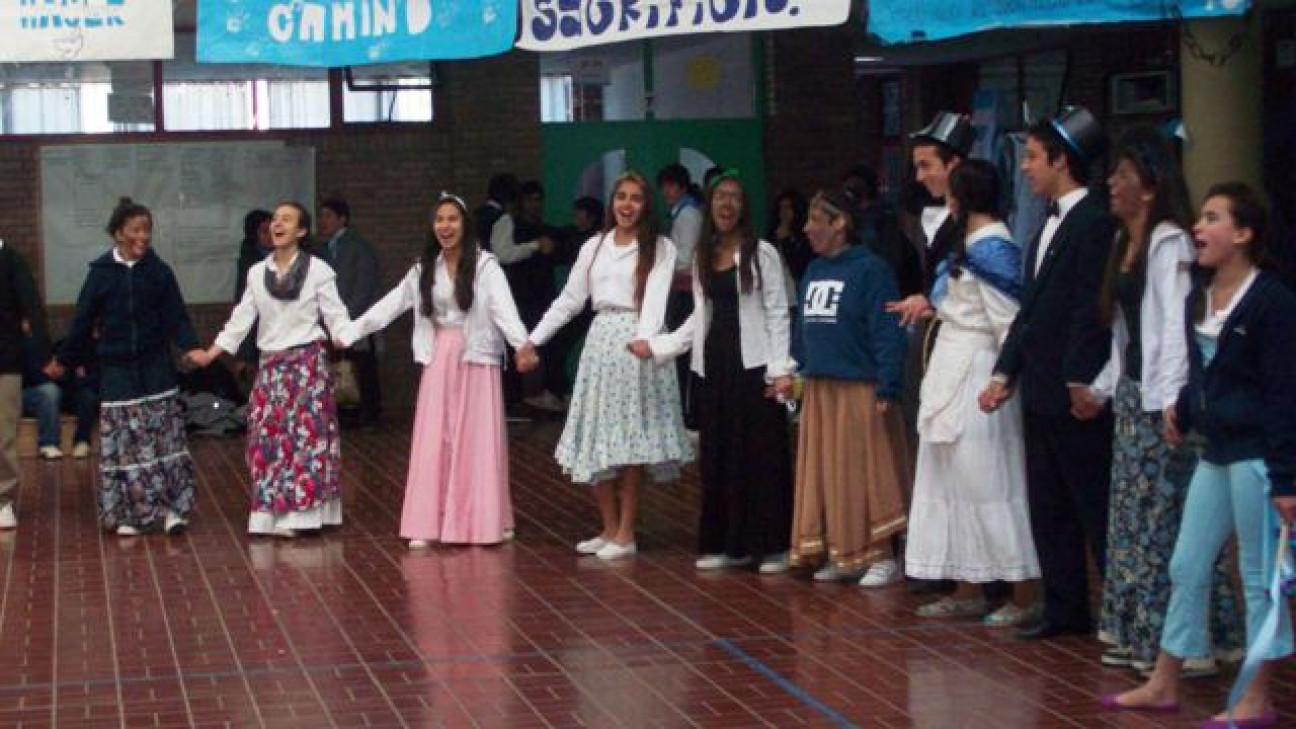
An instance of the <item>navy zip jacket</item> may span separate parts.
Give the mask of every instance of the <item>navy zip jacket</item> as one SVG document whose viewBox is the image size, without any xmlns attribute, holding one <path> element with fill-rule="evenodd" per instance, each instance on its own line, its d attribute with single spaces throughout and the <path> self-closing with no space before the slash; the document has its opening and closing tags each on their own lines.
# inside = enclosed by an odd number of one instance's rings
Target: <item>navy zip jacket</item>
<svg viewBox="0 0 1296 729">
<path fill-rule="evenodd" d="M 1296 296 L 1274 275 L 1262 271 L 1228 318 L 1220 334 L 1214 359 L 1207 366 L 1196 340 L 1194 313 L 1206 291 L 1196 286 L 1188 298 L 1186 323 L 1189 346 L 1189 379 L 1175 404 L 1180 431 L 1197 430 L 1206 440 L 1203 458 L 1212 464 L 1223 465 L 1251 459 L 1264 459 L 1272 484 L 1271 495 L 1296 495 L 1296 304 Z"/>
<path fill-rule="evenodd" d="M 0 374 L 20 374 L 23 370 L 25 336 L 22 329 L 22 323 L 26 320 L 31 331 L 31 343 L 43 364 L 49 360 L 49 346 L 46 330 L 45 315 L 31 271 L 24 258 L 7 243 L 0 246 Z"/>
<path fill-rule="evenodd" d="M 906 341 L 898 317 L 885 311 L 885 303 L 898 298 L 897 284 L 890 265 L 861 245 L 848 248 L 832 258 L 820 257 L 810 263 L 800 286 L 797 326 L 792 339 L 792 353 L 797 362 L 800 374 L 807 378 L 875 382 L 877 397 L 895 400 L 900 396 Z"/>
<path fill-rule="evenodd" d="M 96 345 L 99 362 L 103 367 L 141 367 L 163 359 L 170 370 L 169 345 L 172 341 L 185 352 L 199 346 L 175 277 L 170 267 L 150 249 L 133 267 L 115 261 L 112 249 L 90 263 L 90 271 L 79 295 L 75 315 L 68 335 L 59 355 L 60 361 L 68 366 L 87 365 L 95 360 L 89 348 Z M 91 337 L 96 327 L 99 333 L 97 341 Z"/>
</svg>

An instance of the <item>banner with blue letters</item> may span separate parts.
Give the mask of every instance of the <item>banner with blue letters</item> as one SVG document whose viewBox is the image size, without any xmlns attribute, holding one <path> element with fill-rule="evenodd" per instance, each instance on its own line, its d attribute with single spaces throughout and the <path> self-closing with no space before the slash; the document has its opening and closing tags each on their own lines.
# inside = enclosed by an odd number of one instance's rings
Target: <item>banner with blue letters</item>
<svg viewBox="0 0 1296 729">
<path fill-rule="evenodd" d="M 993 29 L 1101 23 L 1148 22 L 1244 14 L 1251 0 L 921 0 L 868 0 L 868 31 L 888 44 L 941 40 Z"/>
<path fill-rule="evenodd" d="M 558 51 L 609 43 L 673 35 L 719 32 L 732 32 L 840 25 L 848 20 L 851 0 L 522 0 L 521 33 L 518 48 L 539 51 Z"/>
<path fill-rule="evenodd" d="M 171 0 L 0 0 L 0 62 L 59 62 L 148 59 L 168 59 L 174 55 Z"/>
<path fill-rule="evenodd" d="M 257 63 L 334 67 L 402 61 L 475 58 L 505 52 L 513 45 L 517 24 L 517 0 L 198 0 L 197 61 L 207 63 Z"/>
</svg>

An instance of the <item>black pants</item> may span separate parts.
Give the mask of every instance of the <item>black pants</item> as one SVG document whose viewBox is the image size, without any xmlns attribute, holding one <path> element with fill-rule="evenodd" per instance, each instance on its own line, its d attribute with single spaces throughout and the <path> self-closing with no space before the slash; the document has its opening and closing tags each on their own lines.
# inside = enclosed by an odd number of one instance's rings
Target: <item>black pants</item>
<svg viewBox="0 0 1296 729">
<path fill-rule="evenodd" d="M 694 406 L 696 395 L 693 388 L 693 376 L 691 372 L 691 358 L 687 355 L 675 358 L 675 364 L 679 386 L 683 418 L 687 428 L 694 430 L 698 429 L 698 421 Z M 686 321 L 693 311 L 693 297 L 691 292 L 672 290 L 668 297 L 665 319 L 665 326 L 668 331 L 674 331 Z"/>
<path fill-rule="evenodd" d="M 353 363 L 360 397 L 360 403 L 356 411 L 361 423 L 377 423 L 382 411 L 381 394 L 375 338 L 367 338 L 368 346 L 366 350 L 349 349 L 344 356 Z"/>
<path fill-rule="evenodd" d="M 1045 619 L 1055 625 L 1088 630 L 1092 626 L 1087 575 L 1087 554 L 1091 552 L 1101 578 L 1105 570 L 1106 546 L 1113 430 L 1113 416 L 1109 409 L 1097 418 L 1081 422 L 1069 416 L 1051 417 L 1025 413 L 1024 420 L 1028 498 L 1032 532 L 1040 562 L 1045 593 Z"/>
</svg>

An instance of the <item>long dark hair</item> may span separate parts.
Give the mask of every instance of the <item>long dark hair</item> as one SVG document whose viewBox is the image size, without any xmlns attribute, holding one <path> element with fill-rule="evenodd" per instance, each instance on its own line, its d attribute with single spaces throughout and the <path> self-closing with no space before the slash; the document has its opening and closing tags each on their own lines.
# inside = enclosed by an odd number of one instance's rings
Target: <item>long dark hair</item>
<svg viewBox="0 0 1296 729">
<path fill-rule="evenodd" d="M 1252 241 L 1246 248 L 1246 255 L 1257 268 L 1267 269 L 1273 261 L 1268 248 L 1268 228 L 1270 213 L 1260 194 L 1246 183 L 1232 181 L 1214 185 L 1208 191 L 1204 200 L 1219 197 L 1227 200 L 1234 227 L 1240 229 L 1251 229 Z M 1199 268 L 1197 285 L 1190 296 L 1191 311 L 1195 322 L 1203 322 L 1206 312 L 1206 300 L 1205 291 L 1213 281 L 1215 270 Z"/>
<path fill-rule="evenodd" d="M 721 176 L 709 187 L 706 199 L 706 214 L 699 239 L 694 252 L 697 274 L 704 295 L 710 298 L 717 275 L 715 264 L 715 255 L 720 243 L 719 234 L 716 229 L 713 216 L 713 197 L 722 183 L 730 181 L 737 185 L 742 196 L 741 210 L 734 231 L 740 236 L 739 251 L 739 272 L 740 290 L 744 293 L 749 293 L 755 288 L 759 288 L 764 284 L 756 262 L 758 241 L 755 234 L 745 187 L 736 176 Z"/>
<path fill-rule="evenodd" d="M 466 312 L 472 307 L 475 293 L 474 284 L 480 248 L 475 229 L 468 219 L 468 210 L 463 200 L 456 196 L 443 193 L 432 212 L 430 239 L 420 259 L 421 268 L 419 286 L 421 293 L 425 291 L 419 311 L 424 317 L 433 318 L 433 289 L 435 285 L 436 262 L 442 253 L 442 246 L 434 231 L 436 212 L 446 205 L 454 206 L 461 216 L 463 236 L 460 245 L 461 252 L 456 269 L 453 274 L 455 300 L 460 309 Z"/>
<path fill-rule="evenodd" d="M 112 212 L 108 223 L 105 229 L 109 236 L 115 238 L 115 234 L 123 228 L 129 220 L 138 217 L 147 217 L 152 224 L 153 218 L 151 211 L 146 207 L 133 201 L 130 197 L 122 197 Z"/>
<path fill-rule="evenodd" d="M 962 265 L 966 259 L 968 217 L 973 213 L 986 215 L 998 220 L 1002 219 L 1001 209 L 1000 178 L 994 165 L 982 159 L 970 158 L 964 160 L 954 168 L 949 177 L 949 194 L 958 201 L 958 214 L 955 220 L 956 230 L 951 251 L 950 275 L 955 278 L 961 277 Z"/>
<path fill-rule="evenodd" d="M 846 226 L 844 232 L 846 248 L 854 245 L 858 240 L 858 236 L 861 226 L 856 201 L 843 190 L 834 189 L 818 190 L 808 203 L 808 210 L 819 206 L 829 217 L 833 221 L 839 218 L 844 219 Z"/>
<path fill-rule="evenodd" d="M 794 188 L 786 188 L 779 193 L 773 203 L 769 217 L 768 237 L 771 242 L 775 242 L 780 221 L 780 210 L 782 202 L 787 199 L 793 209 L 793 217 L 791 233 L 795 236 L 803 234 L 807 213 L 807 201 L 803 194 Z"/>
<path fill-rule="evenodd" d="M 1134 128 L 1125 134 L 1118 144 L 1113 157 L 1113 169 L 1122 160 L 1128 161 L 1135 170 L 1140 186 L 1155 191 L 1147 213 L 1147 221 L 1140 240 L 1133 240 L 1129 231 L 1123 224 L 1119 228 L 1107 262 L 1099 300 L 1100 316 L 1109 325 L 1114 321 L 1117 308 L 1116 290 L 1121 268 L 1131 246 L 1137 249 L 1131 272 L 1142 285 L 1146 280 L 1146 267 L 1152 231 L 1161 223 L 1169 222 L 1186 231 L 1191 228 L 1191 214 L 1187 186 L 1170 144 L 1159 131 L 1152 127 Z"/>
<path fill-rule="evenodd" d="M 642 305 L 648 276 L 655 262 L 657 249 L 658 223 L 653 201 L 653 191 L 646 178 L 636 171 L 627 171 L 616 177 L 607 208 L 610 213 L 607 217 L 603 231 L 605 235 L 616 227 L 616 216 L 614 210 L 616 194 L 624 184 L 631 183 L 638 185 L 643 195 L 643 207 L 636 225 L 636 234 L 638 245 L 635 275 L 635 301 L 637 306 Z"/>
</svg>

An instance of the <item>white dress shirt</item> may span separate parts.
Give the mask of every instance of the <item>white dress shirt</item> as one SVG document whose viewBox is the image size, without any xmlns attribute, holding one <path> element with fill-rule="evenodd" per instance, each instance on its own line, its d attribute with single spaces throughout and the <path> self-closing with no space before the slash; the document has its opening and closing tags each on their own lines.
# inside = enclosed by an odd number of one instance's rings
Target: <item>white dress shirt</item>
<svg viewBox="0 0 1296 729">
<path fill-rule="evenodd" d="M 1037 275 L 1044 260 L 1048 249 L 1056 233 L 1069 211 L 1088 194 L 1087 188 L 1082 187 L 1068 193 L 1057 199 L 1058 215 L 1047 217 L 1036 253 L 1036 259 L 1032 262 L 1034 271 Z"/>
<path fill-rule="evenodd" d="M 540 247 L 539 239 L 520 243 L 515 242 L 515 224 L 512 214 L 505 212 L 495 223 L 491 230 L 490 245 L 491 251 L 498 259 L 500 263 L 506 265 L 526 260 L 538 252 Z"/>
<path fill-rule="evenodd" d="M 921 212 L 920 222 L 925 238 L 925 243 L 928 248 L 933 245 L 937 232 L 950 216 L 950 211 L 947 205 L 924 207 Z"/>
<path fill-rule="evenodd" d="M 677 254 L 675 265 L 675 271 L 682 273 L 688 273 L 692 271 L 695 247 L 700 237 L 703 221 L 701 211 L 697 205 L 684 205 L 680 202 L 672 214 L 672 220 L 670 238 L 675 245 Z"/>
<path fill-rule="evenodd" d="M 264 353 L 277 352 L 328 338 L 320 319 L 333 334 L 341 333 L 350 321 L 337 289 L 335 272 L 323 259 L 316 257 L 312 259 L 299 296 L 293 300 L 282 300 L 272 296 L 265 284 L 266 268 L 275 264 L 272 254 L 250 268 L 244 293 L 216 340 L 216 345 L 229 354 L 236 352 L 253 325 L 257 324 L 257 346 Z M 295 255 L 311 255 L 300 251 Z"/>
<path fill-rule="evenodd" d="M 639 248 L 637 240 L 625 245 L 616 244 L 615 230 L 590 238 L 582 247 L 564 288 L 528 339 L 538 346 L 546 343 L 559 329 L 582 311 L 586 301 L 590 300 L 595 311 L 614 310 L 638 311 L 637 339 L 650 339 L 662 331 L 666 305 L 676 261 L 676 248 L 669 238 L 661 237 L 657 239 L 655 260 L 647 279 L 642 303 L 638 306 L 635 301 L 636 279 L 635 274 Z"/>
</svg>

